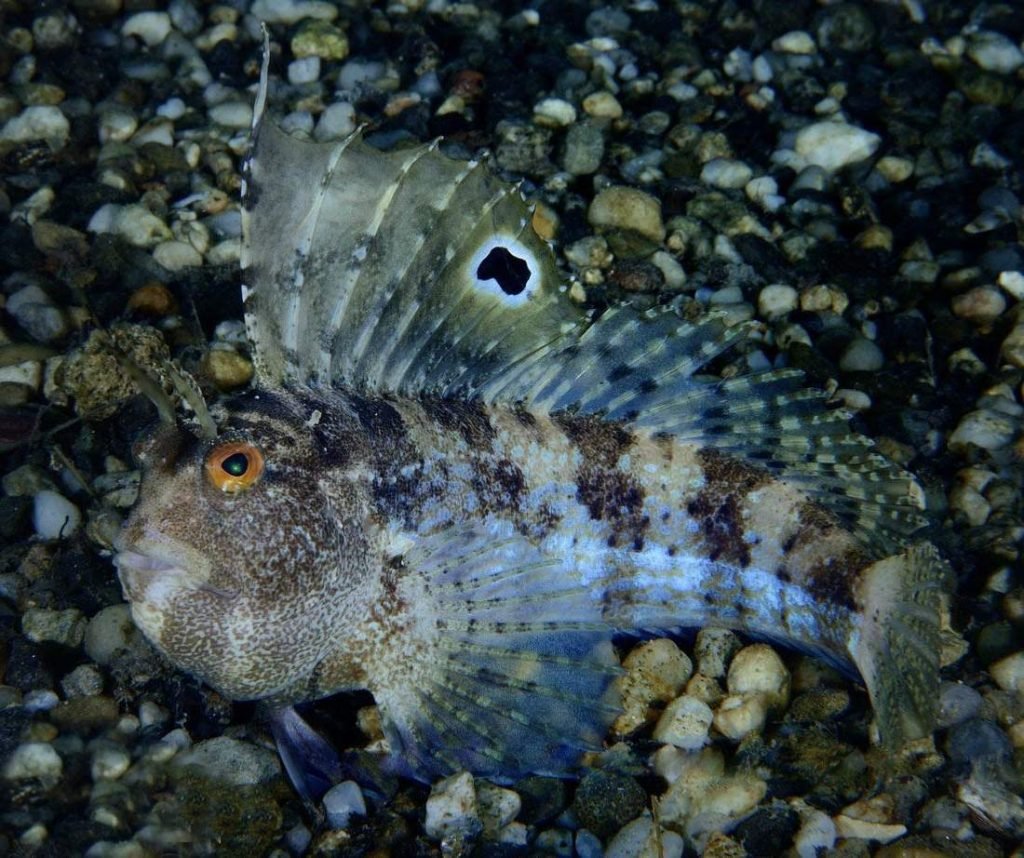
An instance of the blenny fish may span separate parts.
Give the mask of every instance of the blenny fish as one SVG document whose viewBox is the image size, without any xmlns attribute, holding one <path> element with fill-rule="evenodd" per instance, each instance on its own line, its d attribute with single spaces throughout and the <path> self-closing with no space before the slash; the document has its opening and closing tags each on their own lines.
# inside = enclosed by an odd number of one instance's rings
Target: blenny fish
<svg viewBox="0 0 1024 858">
<path fill-rule="evenodd" d="M 714 317 L 692 324 L 668 309 L 638 311 L 625 305 L 590 314 L 570 300 L 547 244 L 535 234 L 523 197 L 480 163 L 450 160 L 433 144 L 381 152 L 356 132 L 340 143 L 320 144 L 289 137 L 266 118 L 267 72 L 265 56 L 243 189 L 245 323 L 258 376 L 253 389 L 232 399 L 216 432 L 165 425 L 141 444 L 141 498 L 122 530 L 116 564 L 136 624 L 168 659 L 228 697 L 285 706 L 361 688 L 375 697 L 396 768 L 423 780 L 462 769 L 508 781 L 528 773 L 565 775 L 600 744 L 617 711 L 615 637 L 711 625 L 736 629 L 819 655 L 863 678 L 883 741 L 893 746 L 928 733 L 935 719 L 938 677 L 938 605 L 944 565 L 933 547 L 913 535 L 922 525 L 923 492 L 912 477 L 882 456 L 791 369 L 731 378 L 703 378 L 702 368 L 746 337 L 748 328 Z"/>
</svg>

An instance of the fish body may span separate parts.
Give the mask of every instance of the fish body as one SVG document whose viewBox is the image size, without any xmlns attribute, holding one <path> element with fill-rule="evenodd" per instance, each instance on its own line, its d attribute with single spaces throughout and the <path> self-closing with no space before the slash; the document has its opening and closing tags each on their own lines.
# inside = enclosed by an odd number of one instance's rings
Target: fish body
<svg viewBox="0 0 1024 858">
<path fill-rule="evenodd" d="M 333 146 L 296 142 L 262 120 L 266 97 L 265 65 L 244 198 L 246 313 L 260 386 L 233 400 L 214 435 L 165 426 L 140 446 L 144 474 L 139 502 L 122 532 L 116 564 L 137 625 L 173 662 L 234 699 L 264 699 L 282 706 L 361 687 L 374 693 L 393 752 L 410 774 L 426 778 L 461 768 L 506 779 L 532 772 L 564 774 L 600 743 L 617 710 L 613 637 L 713 624 L 791 643 L 861 675 L 870 692 L 883 738 L 891 744 L 925 734 L 933 723 L 937 692 L 937 601 L 943 568 L 933 548 L 916 540 L 923 495 L 913 478 L 883 458 L 791 370 L 709 381 L 697 377 L 710 360 L 741 342 L 747 331 L 717 318 L 689 324 L 671 312 L 612 308 L 596 319 L 573 306 L 521 199 L 479 165 L 448 160 L 432 146 L 382 153 L 355 135 Z"/>
</svg>

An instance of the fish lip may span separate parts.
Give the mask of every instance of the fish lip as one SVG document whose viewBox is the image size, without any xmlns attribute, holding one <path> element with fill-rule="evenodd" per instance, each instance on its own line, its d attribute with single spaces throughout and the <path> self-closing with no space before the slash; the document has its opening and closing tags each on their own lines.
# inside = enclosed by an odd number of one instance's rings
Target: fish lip
<svg viewBox="0 0 1024 858">
<path fill-rule="evenodd" d="M 136 544 L 129 548 L 121 539 L 116 545 L 117 551 L 112 560 L 118 571 L 118 576 L 129 600 L 133 602 L 163 601 L 171 595 L 188 591 L 209 593 L 224 599 L 234 599 L 239 593 L 214 587 L 208 583 L 205 575 L 195 569 L 181 553 L 167 547 L 164 539 L 159 537 L 145 540 L 145 544 Z"/>
</svg>

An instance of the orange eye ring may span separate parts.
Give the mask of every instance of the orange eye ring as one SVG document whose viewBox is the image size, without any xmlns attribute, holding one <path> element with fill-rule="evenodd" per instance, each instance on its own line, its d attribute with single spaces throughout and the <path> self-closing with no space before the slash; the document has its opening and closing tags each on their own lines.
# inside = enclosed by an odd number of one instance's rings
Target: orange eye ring
<svg viewBox="0 0 1024 858">
<path fill-rule="evenodd" d="M 259 448 L 248 442 L 229 442 L 218 445 L 208 454 L 205 464 L 206 477 L 214 487 L 227 494 L 236 494 L 250 489 L 260 478 L 264 470 L 265 460 Z"/>
</svg>

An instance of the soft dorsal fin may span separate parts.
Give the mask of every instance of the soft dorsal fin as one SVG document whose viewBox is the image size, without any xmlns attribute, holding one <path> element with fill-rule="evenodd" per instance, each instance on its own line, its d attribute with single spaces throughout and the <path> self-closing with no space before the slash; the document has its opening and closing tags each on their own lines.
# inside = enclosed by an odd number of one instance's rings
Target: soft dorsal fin
<svg viewBox="0 0 1024 858">
<path fill-rule="evenodd" d="M 243 192 L 243 257 L 246 324 L 261 385 L 345 383 L 370 390 L 412 393 L 474 392 L 485 379 L 552 343 L 568 330 L 584 323 L 585 314 L 568 300 L 549 248 L 532 228 L 529 210 L 517 191 L 498 180 L 479 162 L 457 162 L 442 155 L 434 144 L 384 153 L 369 146 L 358 131 L 339 143 L 319 144 L 288 136 L 264 117 L 267 89 L 266 51 Z"/>
</svg>

